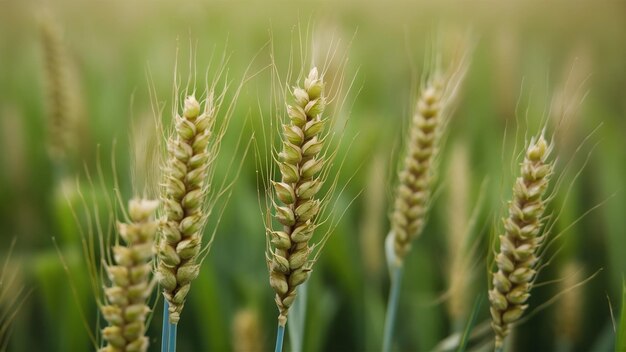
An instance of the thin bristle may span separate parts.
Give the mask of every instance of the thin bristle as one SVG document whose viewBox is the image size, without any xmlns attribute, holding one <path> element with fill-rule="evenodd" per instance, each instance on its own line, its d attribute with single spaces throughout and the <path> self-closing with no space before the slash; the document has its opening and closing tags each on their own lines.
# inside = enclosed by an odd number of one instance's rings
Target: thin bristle
<svg viewBox="0 0 626 352">
<path fill-rule="evenodd" d="M 105 268 L 112 286 L 105 287 L 106 304 L 100 308 L 105 320 L 110 324 L 102 330 L 102 335 L 108 344 L 102 349 L 107 352 L 122 351 L 147 351 L 149 340 L 145 335 L 146 329 L 146 317 L 150 310 L 146 302 L 152 291 L 151 278 L 153 254 L 152 249 L 158 227 L 158 221 L 154 220 L 154 213 L 158 205 L 158 201 L 144 200 L 130 200 L 128 210 L 131 223 L 118 223 L 117 227 L 121 240 L 125 243 L 113 247 L 114 264 Z"/>
<path fill-rule="evenodd" d="M 308 259 L 310 252 L 309 241 L 316 227 L 315 221 L 320 209 L 320 200 L 315 197 L 323 184 L 319 174 L 325 164 L 321 152 L 325 142 L 319 136 L 323 129 L 326 121 L 321 117 L 326 103 L 323 90 L 324 84 L 316 68 L 313 68 L 304 82 L 304 88 L 294 88 L 293 95 L 296 103 L 287 107 L 290 123 L 284 125 L 283 146 L 278 156 L 278 164 L 281 175 L 281 182 L 273 182 L 277 198 L 282 205 L 274 204 L 276 220 L 283 225 L 278 231 L 269 229 L 273 250 L 266 255 L 270 272 L 270 284 L 276 293 L 275 300 L 280 313 L 278 320 L 281 327 L 286 324 L 288 311 L 296 296 L 296 288 L 307 280 L 311 268 Z"/>
<path fill-rule="evenodd" d="M 509 205 L 509 215 L 504 220 L 504 234 L 500 236 L 500 249 L 496 256 L 497 271 L 493 275 L 492 281 L 493 286 L 489 293 L 489 298 L 491 305 L 492 326 L 496 335 L 495 346 L 499 349 L 510 330 L 510 325 L 516 322 L 528 307 L 526 303 L 529 297 L 536 271 L 536 265 L 538 261 L 537 252 L 547 233 L 542 233 L 544 213 L 546 206 L 545 194 L 552 174 L 553 164 L 547 160 L 551 151 L 551 147 L 541 134 L 539 138 L 531 140 L 521 166 L 520 175 L 517 179 L 513 188 L 513 198 Z"/>
</svg>

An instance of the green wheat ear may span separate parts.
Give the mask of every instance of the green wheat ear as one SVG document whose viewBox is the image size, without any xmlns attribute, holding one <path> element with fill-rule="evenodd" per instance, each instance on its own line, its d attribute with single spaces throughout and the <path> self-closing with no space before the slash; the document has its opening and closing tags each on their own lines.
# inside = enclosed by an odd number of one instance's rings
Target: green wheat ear
<svg viewBox="0 0 626 352">
<path fill-rule="evenodd" d="M 538 261 L 537 252 L 546 235 L 543 231 L 543 219 L 547 201 L 545 196 L 553 170 L 553 162 L 548 160 L 552 148 L 542 135 L 538 138 L 533 138 L 530 142 L 521 165 L 520 174 L 513 187 L 513 198 L 509 203 L 509 216 L 503 220 L 504 226 L 504 234 L 500 235 L 500 248 L 495 258 L 498 270 L 493 274 L 492 281 L 493 286 L 489 293 L 489 298 L 491 305 L 492 326 L 496 335 L 495 345 L 497 349 L 502 347 L 504 340 L 510 331 L 510 325 L 516 322 L 528 307 L 526 303 L 529 297 L 536 271 L 536 265 Z"/>
<path fill-rule="evenodd" d="M 311 250 L 309 242 L 316 227 L 316 218 L 320 210 L 321 200 L 315 197 L 322 185 L 322 180 L 319 174 L 325 164 L 321 152 L 325 141 L 319 137 L 326 122 L 322 117 L 326 102 L 324 95 L 324 83 L 316 68 L 312 68 L 304 82 L 304 88 L 296 87 L 293 91 L 295 103 L 287 107 L 290 123 L 283 125 L 283 147 L 278 156 L 278 165 L 282 179 L 278 182 L 272 182 L 279 203 L 274 203 L 275 219 L 283 226 L 275 229 L 268 229 L 273 247 L 266 255 L 270 274 L 270 283 L 275 292 L 275 301 L 279 310 L 278 323 L 284 327 L 287 321 L 288 312 L 296 296 L 296 288 L 307 280 L 311 267 L 308 258 Z"/>
<path fill-rule="evenodd" d="M 435 76 L 429 81 L 419 97 L 417 108 L 412 120 L 403 167 L 399 174 L 399 179 L 391 222 L 393 234 L 395 258 L 401 262 L 410 250 L 412 241 L 421 234 L 425 221 L 427 206 L 430 199 L 431 185 L 434 171 L 433 166 L 434 160 L 439 148 L 439 142 L 440 130 L 444 125 L 443 117 L 441 112 L 444 89 L 442 80 Z"/>
<path fill-rule="evenodd" d="M 154 220 L 154 214 L 159 202 L 148 200 L 131 200 L 128 207 L 131 223 L 117 223 L 118 232 L 123 243 L 113 247 L 113 257 L 114 265 L 110 265 L 105 268 L 111 284 L 104 289 L 106 302 L 100 309 L 109 326 L 102 329 L 102 336 L 108 343 L 102 350 L 107 352 L 126 351 L 147 351 L 149 342 L 146 332 L 146 317 L 150 310 L 146 302 L 152 291 L 151 277 L 153 254 L 153 245 L 159 225 L 158 221 Z"/>
<path fill-rule="evenodd" d="M 209 191 L 206 181 L 213 158 L 209 146 L 215 119 L 215 108 L 212 95 L 208 96 L 203 111 L 200 104 L 193 95 L 185 98 L 182 116 L 175 116 L 175 131 L 167 142 L 168 158 L 165 170 L 165 195 L 162 200 L 165 212 L 165 222 L 161 230 L 161 237 L 158 244 L 158 255 L 157 276 L 165 298 L 169 304 L 169 323 L 178 324 L 191 283 L 198 276 L 200 266 L 198 259 L 202 244 L 202 235 L 207 215 L 204 207 Z"/>
</svg>

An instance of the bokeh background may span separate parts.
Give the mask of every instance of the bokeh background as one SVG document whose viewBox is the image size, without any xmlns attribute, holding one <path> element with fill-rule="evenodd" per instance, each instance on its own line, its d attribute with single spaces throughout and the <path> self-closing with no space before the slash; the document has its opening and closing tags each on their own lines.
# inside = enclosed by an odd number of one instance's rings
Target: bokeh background
<svg viewBox="0 0 626 352">
<path fill-rule="evenodd" d="M 474 53 L 442 151 L 438 190 L 425 231 L 408 256 L 394 346 L 398 351 L 427 351 L 463 328 L 475 301 L 482 300 L 476 326 L 489 319 L 486 296 L 490 236 L 501 230 L 499 221 L 513 180 L 509 165 L 516 165 L 515 141 L 536 133 L 544 120 L 549 131 L 556 131 L 557 175 L 563 178 L 550 209 L 559 215 L 553 233 L 567 230 L 546 252 L 546 258 L 556 254 L 537 282 L 545 283 L 533 291 L 530 311 L 558 296 L 515 330 L 511 343 L 517 351 L 543 350 L 612 351 L 616 328 L 611 317 L 620 318 L 623 272 L 626 270 L 626 3 L 622 1 L 314 2 L 0 1 L 0 258 L 5 264 L 0 313 L 9 324 L 2 334 L 9 336 L 7 351 L 82 351 L 92 349 L 88 332 L 96 329 L 96 307 L 82 249 L 80 229 L 94 228 L 85 220 L 82 193 L 89 208 L 96 208 L 105 231 L 115 217 L 107 211 L 116 176 L 123 200 L 141 191 L 141 151 L 150 154 L 152 145 L 139 150 L 139 163 L 131 140 L 142 140 L 142 132 L 152 130 L 154 97 L 164 104 L 164 124 L 170 123 L 172 77 L 179 47 L 179 67 L 186 69 L 191 44 L 198 70 L 203 73 L 213 53 L 230 55 L 229 76 L 237 84 L 248 66 L 258 74 L 248 81 L 238 98 L 228 133 L 224 138 L 215 180 L 230 176 L 225 172 L 229 160 L 242 158 L 240 134 L 245 142 L 270 113 L 270 37 L 279 70 L 287 67 L 292 47 L 299 48 L 299 30 L 311 38 L 305 45 L 328 46 L 337 37 L 336 47 L 349 58 L 344 71 L 354 88 L 341 92 L 349 104 L 337 114 L 348 122 L 337 155 L 345 157 L 338 184 L 346 186 L 329 214 L 339 216 L 348 207 L 327 243 L 309 283 L 304 351 L 379 351 L 389 281 L 382 244 L 389 227 L 388 221 L 398 154 L 426 60 L 449 33 L 453 38 L 472 33 Z M 274 342 L 276 311 L 264 259 L 265 238 L 259 201 L 258 169 L 252 150 L 244 160 L 211 250 L 194 284 L 179 327 L 179 351 L 271 350 Z M 61 162 L 51 156 L 51 118 L 44 40 L 50 33 L 57 33 L 66 68 L 68 156 Z M 152 351 L 160 345 L 161 304 L 156 306 L 150 330 Z M 462 290 L 449 290 L 455 269 L 469 283 Z M 488 348 L 492 337 L 489 332 L 472 342 L 472 348 Z M 456 246 L 453 234 L 468 232 L 470 245 Z M 461 292 L 461 314 L 454 313 L 449 300 Z M 470 258 L 462 270 L 452 265 L 456 255 Z M 559 126 L 550 116 L 567 116 Z M 470 214 L 475 213 L 475 226 L 468 226 Z M 99 186 L 98 164 L 104 185 Z M 572 287 L 595 274 L 580 287 Z"/>
</svg>

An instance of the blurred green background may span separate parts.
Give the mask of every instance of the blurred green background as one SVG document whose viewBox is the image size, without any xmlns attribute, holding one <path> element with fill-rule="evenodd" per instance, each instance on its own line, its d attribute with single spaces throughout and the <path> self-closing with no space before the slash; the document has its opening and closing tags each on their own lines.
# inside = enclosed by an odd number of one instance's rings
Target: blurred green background
<svg viewBox="0 0 626 352">
<path fill-rule="evenodd" d="M 236 150 L 240 133 L 247 142 L 262 116 L 270 118 L 270 82 L 268 41 L 271 36 L 278 68 L 285 71 L 292 47 L 298 47 L 298 31 L 312 34 L 312 41 L 324 48 L 340 37 L 339 50 L 349 58 L 344 73 L 355 82 L 337 119 L 349 119 L 338 158 L 346 157 L 338 182 L 347 187 L 330 211 L 338 217 L 356 196 L 326 245 L 309 283 L 304 351 L 379 351 L 388 285 L 383 246 L 401 137 L 409 118 L 424 63 L 441 37 L 472 33 L 475 43 L 470 66 L 440 159 L 439 188 L 426 229 L 414 245 L 406 266 L 395 340 L 397 351 L 428 351 L 463 326 L 465 320 L 451 317 L 446 303 L 452 257 L 449 235 L 456 220 L 464 224 L 462 213 L 471 213 L 481 194 L 484 199 L 471 234 L 473 276 L 464 292 L 470 309 L 476 297 L 483 297 L 478 323 L 489 317 L 486 299 L 489 235 L 500 230 L 500 217 L 513 180 L 508 165 L 516 165 L 514 147 L 526 131 L 534 135 L 547 115 L 549 130 L 555 130 L 561 182 L 551 210 L 560 214 L 553 233 L 570 228 L 545 254 L 557 254 L 537 281 L 550 283 L 533 290 L 530 311 L 565 291 L 559 279 L 567 266 L 575 265 L 580 281 L 599 271 L 596 277 L 575 290 L 576 295 L 564 304 L 567 294 L 517 327 L 511 341 L 518 351 L 544 350 L 611 351 L 615 336 L 611 313 L 619 315 L 623 274 L 626 269 L 626 196 L 623 185 L 626 177 L 626 1 L 578 1 L 360 2 L 205 2 L 127 1 L 92 2 L 64 1 L 0 1 L 0 201 L 0 258 L 4 263 L 12 238 L 17 244 L 6 268 L 7 277 L 14 277 L 6 295 L 0 296 L 0 313 L 15 309 L 15 297 L 25 301 L 10 325 L 9 351 L 82 351 L 92 349 L 87 331 L 95 331 L 97 311 L 83 257 L 79 229 L 70 209 L 74 208 L 82 228 L 87 228 L 79 193 L 83 192 L 89 206 L 98 206 L 104 229 L 113 221 L 105 203 L 114 185 L 110 157 L 115 154 L 121 196 L 126 200 L 138 191 L 132 187 L 131 124 L 147 131 L 153 114 L 149 86 L 153 84 L 159 102 L 165 102 L 164 123 L 168 124 L 177 45 L 183 71 L 187 68 L 189 41 L 195 46 L 196 65 L 202 76 L 213 52 L 230 54 L 229 77 L 237 83 L 250 63 L 252 72 L 260 72 L 243 87 L 219 158 L 216 179 L 220 183 L 229 160 L 242 158 L 242 149 Z M 267 276 L 264 256 L 265 238 L 258 198 L 257 165 L 252 151 L 245 160 L 211 250 L 192 289 L 179 326 L 179 351 L 225 351 L 243 348 L 235 342 L 250 337 L 261 351 L 273 348 L 277 311 Z M 68 89 L 77 106 L 70 155 L 62 167 L 49 158 L 49 126 L 44 53 L 41 43 L 41 18 L 53 21 L 60 31 L 71 83 Z M 556 127 L 546 109 L 559 95 L 572 104 L 565 125 Z M 152 351 L 160 345 L 161 304 L 157 305 L 150 331 Z M 466 182 L 464 205 L 451 211 L 451 185 Z M 453 150 L 465 150 L 466 173 L 447 172 L 460 160 L 451 156 Z M 105 186 L 90 187 L 84 168 L 95 178 L 100 163 Z M 54 236 L 68 268 L 68 277 L 53 241 Z M 472 344 L 472 348 L 490 342 L 490 333 Z M 580 218 L 599 203 L 601 207 Z"/>
</svg>

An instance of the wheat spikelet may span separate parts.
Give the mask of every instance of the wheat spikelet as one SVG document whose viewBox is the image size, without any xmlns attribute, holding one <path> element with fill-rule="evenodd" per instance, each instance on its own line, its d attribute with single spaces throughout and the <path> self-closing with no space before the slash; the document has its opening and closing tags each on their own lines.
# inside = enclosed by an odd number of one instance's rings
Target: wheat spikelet
<svg viewBox="0 0 626 352">
<path fill-rule="evenodd" d="M 504 220 L 504 234 L 499 236 L 500 242 L 500 247 L 495 259 L 498 269 L 492 276 L 492 287 L 489 292 L 490 308 L 492 319 L 492 326 L 496 335 L 496 349 L 501 347 L 505 337 L 510 333 L 510 324 L 515 323 L 522 315 L 528 306 L 526 302 L 529 298 L 535 273 L 535 266 L 538 260 L 536 253 L 546 235 L 542 234 L 544 210 L 546 206 L 545 195 L 553 169 L 553 163 L 547 160 L 552 148 L 542 135 L 537 138 L 533 138 L 527 148 L 524 159 L 521 165 L 520 175 L 516 180 L 513 190 L 513 199 L 509 203 L 509 215 Z"/>
<path fill-rule="evenodd" d="M 200 266 L 197 261 L 201 248 L 202 234 L 207 215 L 204 206 L 208 191 L 206 181 L 213 158 L 209 146 L 215 119 L 215 108 L 212 94 L 206 98 L 204 111 L 194 96 L 189 96 L 185 99 L 182 116 L 175 116 L 176 129 L 168 141 L 168 158 L 164 173 L 164 187 L 165 195 L 163 201 L 166 219 L 161 231 L 158 247 L 158 257 L 157 276 L 165 297 L 169 304 L 169 319 L 172 324 L 178 323 L 192 280 L 198 276 Z"/>
<path fill-rule="evenodd" d="M 322 185 L 322 179 L 318 175 L 325 163 L 320 153 L 325 142 L 318 136 L 324 127 L 325 121 L 321 115 L 325 107 L 324 84 L 316 68 L 312 68 L 304 82 L 304 88 L 294 88 L 293 93 L 296 103 L 287 107 L 290 123 L 283 125 L 283 147 L 278 156 L 278 164 L 281 175 L 281 181 L 272 183 L 281 204 L 274 203 L 275 217 L 283 227 L 275 230 L 268 229 L 274 249 L 266 253 L 270 276 L 270 283 L 276 294 L 275 301 L 280 312 L 278 320 L 281 327 L 286 324 L 288 311 L 296 296 L 296 288 L 307 280 L 311 268 L 308 256 L 310 252 L 309 241 L 316 226 L 315 220 L 320 208 L 320 200 L 315 198 Z"/>
<path fill-rule="evenodd" d="M 131 223 L 118 223 L 117 228 L 124 245 L 117 245 L 113 247 L 115 265 L 105 267 L 112 286 L 105 288 L 106 305 L 101 306 L 101 311 L 109 325 L 102 330 L 102 336 L 108 343 L 102 350 L 107 352 L 128 351 L 147 351 L 149 342 L 145 334 L 145 319 L 150 310 L 145 301 L 150 296 L 153 286 L 150 279 L 152 267 L 153 245 L 158 227 L 158 221 L 153 220 L 153 215 L 158 205 L 158 201 L 142 200 L 131 200 L 128 206 Z"/>
<path fill-rule="evenodd" d="M 443 117 L 441 113 L 444 90 L 443 81 L 438 75 L 429 80 L 422 92 L 417 103 L 417 108 L 412 120 L 402 169 L 399 174 L 399 179 L 391 222 L 393 234 L 393 247 L 397 261 L 401 262 L 410 249 L 412 240 L 420 235 L 424 225 L 427 206 L 430 197 L 434 158 L 439 148 L 438 143 L 441 132 L 440 127 L 444 125 Z"/>
</svg>

